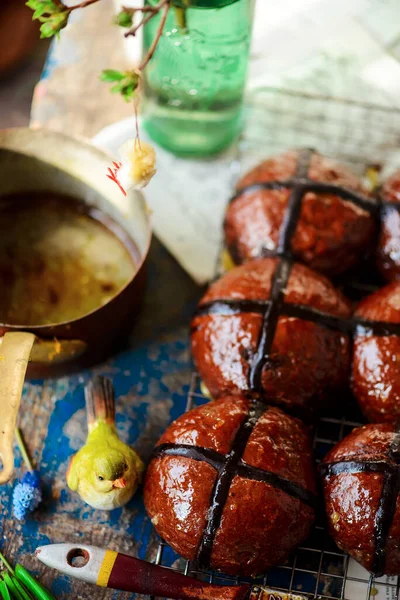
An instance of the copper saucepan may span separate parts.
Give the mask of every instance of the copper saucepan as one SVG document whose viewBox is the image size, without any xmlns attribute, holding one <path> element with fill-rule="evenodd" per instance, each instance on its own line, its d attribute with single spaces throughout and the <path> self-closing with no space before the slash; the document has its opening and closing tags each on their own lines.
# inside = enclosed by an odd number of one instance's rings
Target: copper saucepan
<svg viewBox="0 0 400 600">
<path fill-rule="evenodd" d="M 137 191 L 131 191 L 125 198 L 117 185 L 105 177 L 111 162 L 110 157 L 90 145 L 59 133 L 41 129 L 18 128 L 0 131 L 0 199 L 15 194 L 26 192 L 65 194 L 72 199 L 77 197 L 91 210 L 101 212 L 103 225 L 112 230 L 118 225 L 120 241 L 124 244 L 133 241 L 137 252 L 136 269 L 127 283 L 102 305 L 72 320 L 42 325 L 28 324 L 0 323 L 0 485 L 9 480 L 12 474 L 14 461 L 12 445 L 14 432 L 26 369 L 30 377 L 50 376 L 91 364 L 105 357 L 119 336 L 128 331 L 138 311 L 144 287 L 145 274 L 144 265 L 148 253 L 151 237 L 151 226 L 143 195 Z M 4 279 L 1 283 L 2 290 L 8 284 Z M 14 220 L 18 223 L 18 209 Z M 33 300 L 26 297 L 26 302 Z"/>
</svg>

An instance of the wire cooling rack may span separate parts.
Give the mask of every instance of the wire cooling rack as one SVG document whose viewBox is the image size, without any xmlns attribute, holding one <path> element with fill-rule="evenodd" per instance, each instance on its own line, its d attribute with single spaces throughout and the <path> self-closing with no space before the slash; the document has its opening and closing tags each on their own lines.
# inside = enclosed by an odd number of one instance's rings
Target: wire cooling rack
<svg viewBox="0 0 400 600">
<path fill-rule="evenodd" d="M 287 563 L 271 570 L 264 577 L 255 579 L 254 582 L 281 591 L 300 593 L 311 599 L 350 600 L 397 600 L 400 596 L 400 579 L 396 577 L 383 577 L 376 580 L 339 549 L 327 532 L 323 516 L 321 513 L 317 518 L 312 533 L 303 546 L 299 547 Z M 349 401 L 347 397 L 343 403 L 346 407 L 346 412 L 342 417 L 335 415 L 326 415 L 319 419 L 313 438 L 314 451 L 317 462 L 340 440 L 363 422 L 354 401 Z M 171 562 L 176 570 L 209 582 L 220 584 L 234 584 L 251 581 L 249 578 L 235 578 L 218 573 L 199 569 L 190 561 L 179 558 L 165 542 L 160 540 L 158 546 L 155 563 L 170 568 Z M 187 400 L 186 411 L 209 401 L 202 393 L 200 387 L 200 380 L 197 374 L 193 374 Z"/>
<path fill-rule="evenodd" d="M 346 163 L 361 176 L 366 174 L 368 167 L 373 166 L 376 172 L 387 172 L 400 167 L 400 110 L 372 104 L 271 88 L 261 88 L 250 93 L 247 109 L 247 124 L 239 145 L 238 159 L 232 165 L 233 182 L 244 172 L 268 156 L 296 147 L 311 147 L 326 155 Z M 400 600 L 400 578 L 392 577 L 374 578 L 339 549 L 327 532 L 322 510 L 309 538 L 293 555 L 287 563 L 269 571 L 265 576 L 253 581 L 277 590 L 302 594 L 309 599 L 352 600 Z M 340 402 L 345 413 L 323 415 L 317 423 L 313 440 L 315 455 L 317 462 L 340 440 L 365 421 L 350 394 Z M 239 583 L 250 579 L 231 578 L 219 573 L 199 570 L 192 562 L 179 558 L 165 542 L 159 541 L 155 562 L 209 582 L 224 584 Z M 354 278 L 350 275 L 344 283 L 343 290 L 355 300 L 376 289 L 376 276 L 367 264 L 367 277 L 360 276 L 359 271 Z M 201 393 L 199 377 L 194 373 L 188 395 L 186 410 L 207 402 L 208 398 Z"/>
<path fill-rule="evenodd" d="M 250 93 L 246 110 L 246 126 L 240 143 L 239 160 L 241 172 L 268 156 L 293 148 L 305 147 L 314 148 L 324 155 L 337 158 L 351 166 L 355 170 L 362 174 L 368 165 L 384 167 L 386 172 L 400 166 L 400 109 L 326 96 L 294 92 L 287 90 L 264 87 L 257 89 Z"/>
</svg>

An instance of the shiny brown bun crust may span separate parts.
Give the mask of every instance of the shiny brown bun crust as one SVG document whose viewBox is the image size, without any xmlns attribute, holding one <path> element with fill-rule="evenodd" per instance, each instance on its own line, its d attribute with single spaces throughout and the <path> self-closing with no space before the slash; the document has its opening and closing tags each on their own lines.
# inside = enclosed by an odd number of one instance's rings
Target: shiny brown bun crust
<svg viewBox="0 0 400 600">
<path fill-rule="evenodd" d="M 382 211 L 380 235 L 377 250 L 377 264 L 380 271 L 386 281 L 391 281 L 400 280 L 400 210 L 395 207 L 385 206 Z M 381 192 L 381 197 L 383 201 L 400 204 L 400 170 L 398 170 L 383 184 Z"/>
<path fill-rule="evenodd" d="M 332 194 L 310 193 L 304 197 L 299 221 L 293 239 L 291 248 L 295 258 L 318 271 L 332 276 L 343 272 L 358 263 L 373 241 L 375 229 L 374 218 L 366 211 Z M 228 207 L 224 224 L 226 244 L 233 259 L 238 263 L 260 257 L 276 249 L 280 230 L 286 210 L 290 191 L 285 189 L 281 190 L 258 190 L 240 194 Z M 238 190 L 253 184 L 271 181 L 289 179 L 295 175 L 298 156 L 298 151 L 290 151 L 276 157 L 266 160 L 242 178 L 237 185 Z M 313 153 L 308 173 L 310 179 L 322 182 L 335 184 L 366 195 L 359 178 L 343 165 L 335 161 Z"/>
<path fill-rule="evenodd" d="M 359 334 L 355 336 L 354 347 L 352 385 L 353 390 L 362 410 L 370 422 L 400 422 L 400 337 L 395 335 L 379 337 Z M 357 308 L 355 316 L 371 320 L 395 323 L 400 323 L 400 282 L 394 282 L 379 290 L 362 301 Z"/>
<path fill-rule="evenodd" d="M 315 323 L 297 318 L 281 316 L 278 321 L 270 355 L 262 371 L 262 389 L 258 390 L 267 402 L 293 408 L 307 409 L 318 407 L 326 398 L 326 392 L 347 386 L 350 366 L 349 342 L 348 336 Z M 239 394 L 249 391 L 249 364 L 256 350 L 262 324 L 262 315 L 254 313 L 242 313 L 234 315 L 207 314 L 193 317 L 191 340 L 194 361 L 202 379 L 214 399 L 229 394 Z M 271 290 L 271 283 L 278 261 L 272 257 L 249 262 L 234 269 L 212 285 L 200 302 L 200 309 L 204 304 L 221 299 L 269 300 Z M 313 307 L 332 315 L 349 317 L 348 303 L 326 278 L 312 271 L 304 265 L 296 264 L 292 267 L 285 295 L 285 302 Z"/>
<path fill-rule="evenodd" d="M 285 560 L 293 549 L 307 537 L 314 519 L 314 509 L 299 499 L 265 482 L 246 478 L 235 473 L 229 487 L 220 522 L 216 529 L 210 557 L 211 567 L 229 574 L 254 576 Z M 152 459 L 148 468 L 144 490 L 145 506 L 158 533 L 180 554 L 187 559 L 196 560 L 206 523 L 217 472 L 215 468 L 203 461 L 180 456 L 167 456 L 162 454 Z M 296 484 L 313 495 L 315 491 L 315 479 L 310 441 L 307 431 L 300 421 L 288 416 L 279 409 L 264 407 L 250 435 L 242 455 L 245 464 L 276 474 Z M 181 444 L 204 448 L 225 455 L 233 448 L 241 424 L 246 419 L 251 402 L 243 397 L 227 397 L 194 409 L 177 419 L 166 431 L 159 441 L 156 448 L 164 444 Z"/>
<path fill-rule="evenodd" d="M 323 476 L 324 497 L 330 532 L 339 547 L 354 558 L 369 571 L 381 574 L 400 575 L 400 502 L 398 496 L 396 504 L 396 482 L 389 486 L 394 494 L 394 514 L 389 516 L 388 535 L 384 537 L 383 542 L 378 542 L 377 512 L 380 506 L 385 474 L 381 472 L 350 472 Z M 387 424 L 370 424 L 355 430 L 332 449 L 325 458 L 322 464 L 322 472 L 327 469 L 325 465 L 339 463 L 343 461 L 353 461 L 364 463 L 383 463 L 384 469 L 397 469 L 399 440 L 393 425 Z M 377 549 L 382 548 L 382 553 L 377 561 Z"/>
</svg>

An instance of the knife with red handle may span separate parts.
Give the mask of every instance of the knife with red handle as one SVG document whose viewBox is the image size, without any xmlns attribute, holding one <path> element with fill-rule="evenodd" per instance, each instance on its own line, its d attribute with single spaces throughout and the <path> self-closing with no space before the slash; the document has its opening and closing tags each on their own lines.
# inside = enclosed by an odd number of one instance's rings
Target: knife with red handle
<svg viewBox="0 0 400 600">
<path fill-rule="evenodd" d="M 104 587 L 167 598 L 174 600 L 307 600 L 304 596 L 272 590 L 263 586 L 249 584 L 234 586 L 222 586 L 200 581 L 167 568 L 152 564 L 130 556 L 109 550 L 105 550 L 92 546 L 63 543 L 39 547 L 35 553 L 36 557 L 46 565 L 55 569 L 65 574 L 89 583 Z"/>
</svg>

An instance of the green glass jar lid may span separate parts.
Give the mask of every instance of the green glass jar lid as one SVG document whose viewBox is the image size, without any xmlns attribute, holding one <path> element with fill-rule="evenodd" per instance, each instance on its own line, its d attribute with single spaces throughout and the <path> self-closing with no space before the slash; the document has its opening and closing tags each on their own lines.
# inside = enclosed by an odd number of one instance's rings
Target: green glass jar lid
<svg viewBox="0 0 400 600">
<path fill-rule="evenodd" d="M 176 7 L 183 8 L 207 8 L 212 9 L 221 8 L 237 2 L 237 0 L 171 0 L 172 5 Z"/>
</svg>

